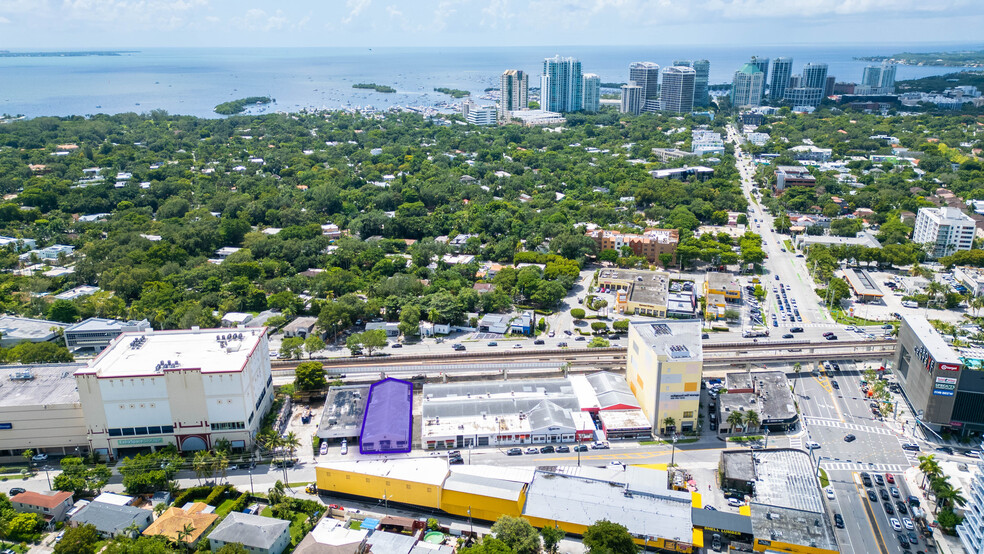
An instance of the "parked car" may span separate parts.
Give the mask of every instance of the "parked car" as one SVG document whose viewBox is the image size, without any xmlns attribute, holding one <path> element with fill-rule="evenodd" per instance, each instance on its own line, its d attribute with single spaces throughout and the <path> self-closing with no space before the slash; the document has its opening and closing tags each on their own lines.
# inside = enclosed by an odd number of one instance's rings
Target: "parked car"
<svg viewBox="0 0 984 554">
<path fill-rule="evenodd" d="M 835 497 L 834 491 L 832 487 L 826 487 L 825 491 L 827 498 L 833 500 Z"/>
<path fill-rule="evenodd" d="M 536 448 L 532 447 L 525 449 L 525 454 L 538 454 L 539 452 L 540 451 Z"/>
<path fill-rule="evenodd" d="M 584 452 L 588 451 L 588 447 L 585 445 L 581 444 L 574 446 L 574 452 Z"/>
<path fill-rule="evenodd" d="M 26 489 L 18 487 L 14 487 L 9 490 L 9 492 L 8 496 L 10 497 L 26 492 Z"/>
<path fill-rule="evenodd" d="M 571 451 L 569 447 L 565 445 L 561 445 L 561 446 L 556 447 L 555 451 L 557 452 L 555 453 L 568 453 Z"/>
<path fill-rule="evenodd" d="M 555 448 L 550 445 L 546 445 L 548 446 L 541 447 L 539 451 L 541 454 L 555 453 Z"/>
<path fill-rule="evenodd" d="M 610 446 L 608 442 L 600 441 L 596 441 L 598 442 L 594 442 L 591 446 L 591 449 L 608 449 L 611 447 Z"/>
<path fill-rule="evenodd" d="M 729 498 L 728 501 L 728 505 L 734 507 L 740 507 L 745 505 L 745 503 L 741 500 L 734 498 Z"/>
<path fill-rule="evenodd" d="M 48 455 L 43 453 L 39 453 L 32 456 L 31 460 L 35 462 L 42 462 L 48 460 Z"/>
<path fill-rule="evenodd" d="M 506 451 L 507 456 L 513 456 L 522 455 L 522 450 L 519 448 L 511 448 Z"/>
<path fill-rule="evenodd" d="M 834 513 L 834 518 L 835 526 L 838 528 L 844 528 L 845 526 L 844 520 L 842 516 L 838 513 Z"/>
</svg>

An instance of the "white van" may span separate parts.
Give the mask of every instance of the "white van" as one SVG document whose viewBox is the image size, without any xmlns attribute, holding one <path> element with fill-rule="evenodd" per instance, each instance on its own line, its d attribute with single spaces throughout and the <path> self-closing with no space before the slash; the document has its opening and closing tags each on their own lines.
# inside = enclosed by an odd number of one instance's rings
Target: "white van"
<svg viewBox="0 0 984 554">
<path fill-rule="evenodd" d="M 902 303 L 903 307 L 910 308 L 916 308 L 918 307 L 918 303 L 910 300 L 911 301 L 903 301 Z"/>
</svg>

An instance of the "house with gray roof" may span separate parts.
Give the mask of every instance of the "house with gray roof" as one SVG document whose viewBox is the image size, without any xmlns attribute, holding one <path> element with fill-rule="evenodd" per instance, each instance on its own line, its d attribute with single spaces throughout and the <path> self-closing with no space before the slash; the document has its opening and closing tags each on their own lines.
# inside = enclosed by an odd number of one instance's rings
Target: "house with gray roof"
<svg viewBox="0 0 984 554">
<path fill-rule="evenodd" d="M 153 512 L 127 505 L 117 505 L 93 501 L 84 507 L 71 517 L 71 525 L 75 527 L 88 524 L 94 526 L 101 536 L 112 538 L 133 530 L 134 535 L 139 534 L 151 524 L 153 519 Z"/>
<path fill-rule="evenodd" d="M 281 554 L 290 544 L 289 522 L 284 520 L 235 512 L 230 512 L 208 537 L 213 553 L 226 544 L 237 543 L 243 545 L 249 553 L 264 554 Z"/>
</svg>

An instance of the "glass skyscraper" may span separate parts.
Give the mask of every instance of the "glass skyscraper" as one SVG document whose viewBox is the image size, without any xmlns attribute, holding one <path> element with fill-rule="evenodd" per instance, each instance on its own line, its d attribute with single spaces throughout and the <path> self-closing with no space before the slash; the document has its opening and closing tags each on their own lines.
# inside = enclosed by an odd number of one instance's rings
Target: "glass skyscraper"
<svg viewBox="0 0 984 554">
<path fill-rule="evenodd" d="M 548 111 L 559 112 L 576 112 L 582 110 L 583 94 L 583 80 L 581 62 L 575 58 L 555 56 L 544 60 L 540 91 L 541 108 Z"/>
</svg>

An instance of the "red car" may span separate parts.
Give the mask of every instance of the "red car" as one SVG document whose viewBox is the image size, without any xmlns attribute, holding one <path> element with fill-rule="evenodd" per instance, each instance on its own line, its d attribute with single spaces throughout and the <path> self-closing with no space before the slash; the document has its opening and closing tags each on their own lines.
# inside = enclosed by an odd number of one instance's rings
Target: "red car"
<svg viewBox="0 0 984 554">
<path fill-rule="evenodd" d="M 890 473 L 886 473 L 885 476 L 886 481 L 890 484 L 894 484 L 895 482 L 894 475 Z"/>
</svg>

